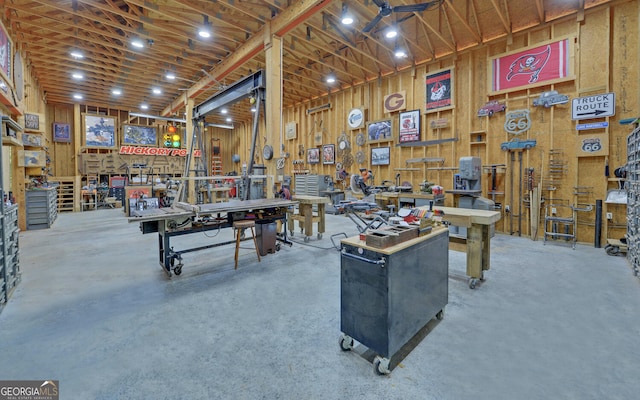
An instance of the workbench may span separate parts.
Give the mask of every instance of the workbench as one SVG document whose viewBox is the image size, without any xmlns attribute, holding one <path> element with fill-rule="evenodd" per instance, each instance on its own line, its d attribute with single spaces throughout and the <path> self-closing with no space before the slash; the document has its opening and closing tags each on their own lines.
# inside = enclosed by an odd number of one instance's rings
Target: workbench
<svg viewBox="0 0 640 400">
<path fill-rule="evenodd" d="M 355 340 L 377 354 L 374 360 L 374 372 L 387 375 L 392 368 L 400 362 L 399 358 L 411 351 L 407 347 L 415 345 L 416 340 L 409 341 L 433 319 L 442 320 L 448 299 L 448 229 L 436 226 L 431 233 L 384 248 L 369 247 L 365 241 L 356 236 L 341 240 L 341 336 L 339 342 L 343 351 L 352 350 Z"/>
<path fill-rule="evenodd" d="M 253 219 L 257 225 L 266 224 L 280 220 L 286 220 L 287 209 L 298 203 L 294 201 L 281 199 L 255 199 L 253 200 L 236 200 L 220 203 L 194 204 L 176 202 L 173 207 L 142 210 L 132 210 L 132 216 L 127 220 L 131 222 L 138 222 L 143 234 L 158 232 L 158 252 L 160 265 L 168 276 L 182 274 L 182 254 L 235 243 L 234 240 L 221 242 L 203 246 L 178 250 L 172 249 L 170 241 L 172 237 L 232 227 L 235 220 Z M 288 244 L 292 243 L 287 240 L 285 224 L 284 236 L 278 240 Z"/>
<path fill-rule="evenodd" d="M 383 208 L 393 205 L 397 211 L 401 207 L 412 207 L 428 206 L 431 201 L 436 205 L 442 205 L 444 201 L 444 195 L 434 195 L 429 193 L 397 192 L 379 192 L 375 194 L 375 201 Z"/>
<path fill-rule="evenodd" d="M 229 201 L 229 194 L 232 188 L 223 186 L 224 187 L 214 187 L 208 188 L 204 187 L 200 188 L 200 192 L 205 200 L 212 203 L 223 202 Z M 209 199 L 208 193 L 212 193 L 211 194 L 212 199 Z"/>
<path fill-rule="evenodd" d="M 490 266 L 490 229 L 491 225 L 500 220 L 501 216 L 500 212 L 484 210 L 435 206 L 432 209 L 444 212 L 442 220 L 452 225 L 466 227 L 467 229 L 466 245 L 467 263 L 466 273 L 469 278 L 469 288 L 474 289 L 479 282 L 484 280 L 484 271 L 489 270 Z M 427 211 L 430 207 L 417 207 Z M 457 250 L 456 246 L 452 246 L 451 250 Z"/>
<path fill-rule="evenodd" d="M 299 212 L 296 214 L 292 209 L 288 213 L 289 228 L 292 237 L 294 234 L 294 221 L 298 221 L 301 232 L 305 234 L 304 241 L 308 242 L 313 234 L 313 223 L 316 223 L 318 232 L 317 237 L 318 239 L 322 239 L 322 235 L 325 231 L 325 204 L 329 203 L 330 199 L 326 197 L 322 197 L 305 195 L 294 195 L 291 199 L 299 204 Z M 317 215 L 314 216 L 313 205 L 317 206 Z"/>
</svg>

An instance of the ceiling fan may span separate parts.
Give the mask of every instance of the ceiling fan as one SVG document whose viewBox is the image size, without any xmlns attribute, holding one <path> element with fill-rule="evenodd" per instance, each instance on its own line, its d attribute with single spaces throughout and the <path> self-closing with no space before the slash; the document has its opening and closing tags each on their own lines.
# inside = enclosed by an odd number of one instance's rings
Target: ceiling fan
<svg viewBox="0 0 640 400">
<path fill-rule="evenodd" d="M 382 18 L 388 16 L 393 12 L 422 12 L 429 9 L 433 9 L 443 3 L 444 0 L 434 0 L 422 3 L 408 5 L 390 6 L 389 1 L 379 0 L 372 0 L 379 8 L 379 13 L 361 30 L 366 33 L 375 27 Z"/>
</svg>

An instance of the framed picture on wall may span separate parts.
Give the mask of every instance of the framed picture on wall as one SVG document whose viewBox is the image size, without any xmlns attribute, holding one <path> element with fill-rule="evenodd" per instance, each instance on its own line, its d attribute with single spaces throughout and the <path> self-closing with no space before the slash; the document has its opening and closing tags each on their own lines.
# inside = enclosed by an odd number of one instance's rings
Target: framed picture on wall
<svg viewBox="0 0 640 400">
<path fill-rule="evenodd" d="M 34 130 L 38 131 L 40 128 L 39 114 L 33 114 L 25 113 L 24 117 L 25 119 L 25 129 L 28 130 Z"/>
<path fill-rule="evenodd" d="M 335 145 L 333 144 L 329 144 L 327 145 L 323 145 L 323 164 L 327 165 L 328 164 L 334 164 L 335 162 Z"/>
<path fill-rule="evenodd" d="M 12 43 L 6 29 L 0 21 L 0 73 L 6 82 L 11 82 L 12 73 Z"/>
<path fill-rule="evenodd" d="M 399 122 L 399 143 L 420 141 L 420 110 L 413 110 L 413 111 L 403 112 L 400 113 Z"/>
<path fill-rule="evenodd" d="M 390 147 L 379 147 L 371 149 L 371 163 L 373 166 L 388 165 L 390 164 Z"/>
<path fill-rule="evenodd" d="M 115 137 L 115 131 L 116 121 L 114 117 L 98 115 L 94 115 L 84 114 L 84 125 L 83 129 L 84 135 L 84 145 L 88 147 L 103 148 L 115 148 L 116 144 Z"/>
<path fill-rule="evenodd" d="M 156 127 L 136 125 L 123 124 L 122 128 L 123 136 L 123 144 L 137 145 L 148 146 L 153 146 L 157 145 L 157 131 Z"/>
<path fill-rule="evenodd" d="M 369 143 L 379 141 L 381 142 L 386 141 L 393 141 L 392 119 L 385 119 L 385 120 L 373 121 L 368 123 L 367 128 L 367 139 Z"/>
<path fill-rule="evenodd" d="M 492 58 L 488 64 L 488 74 L 491 93 L 499 93 L 565 81 L 575 79 L 572 71 L 574 48 L 574 38 L 567 38 L 557 41 L 550 41 L 537 46 L 529 47 L 525 49 L 498 55 Z"/>
<path fill-rule="evenodd" d="M 453 108 L 453 69 L 445 69 L 428 73 L 425 78 L 426 100 L 426 112 L 428 113 Z"/>
<path fill-rule="evenodd" d="M 53 122 L 53 142 L 60 142 L 67 143 L 71 142 L 70 128 L 69 124 L 58 122 Z"/>
<path fill-rule="evenodd" d="M 310 164 L 318 164 L 320 161 L 320 152 L 318 148 L 309 148 L 311 149 L 307 149 L 307 163 Z"/>
</svg>

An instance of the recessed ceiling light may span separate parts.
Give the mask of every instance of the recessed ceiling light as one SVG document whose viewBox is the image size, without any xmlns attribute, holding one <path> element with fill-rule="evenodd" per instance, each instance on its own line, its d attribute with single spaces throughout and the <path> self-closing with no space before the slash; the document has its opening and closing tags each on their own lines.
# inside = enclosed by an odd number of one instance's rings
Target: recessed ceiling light
<svg viewBox="0 0 640 400">
<path fill-rule="evenodd" d="M 136 47 L 137 48 L 144 48 L 144 44 L 141 39 L 133 39 L 131 42 L 132 46 Z"/>
<path fill-rule="evenodd" d="M 117 96 L 122 94 L 122 91 L 119 89 L 113 89 L 112 92 L 112 94 Z"/>
<path fill-rule="evenodd" d="M 387 30 L 385 34 L 386 38 L 392 39 L 390 38 L 395 38 L 398 34 L 397 30 L 393 27 L 390 27 L 389 30 Z"/>
<path fill-rule="evenodd" d="M 82 79 L 84 78 L 83 74 L 76 72 L 71 74 L 74 79 Z"/>
<path fill-rule="evenodd" d="M 336 78 L 334 74 L 331 74 L 327 76 L 326 81 L 328 83 L 334 83 L 336 80 Z"/>
<path fill-rule="evenodd" d="M 79 100 L 83 99 L 83 96 L 80 94 L 75 94 L 74 93 L 73 98 Z"/>
<path fill-rule="evenodd" d="M 228 110 L 226 109 L 221 109 L 221 113 L 223 114 L 227 114 Z"/>
<path fill-rule="evenodd" d="M 158 95 L 162 94 L 162 90 L 159 88 L 153 88 L 152 91 L 154 94 Z"/>
<path fill-rule="evenodd" d="M 253 107 L 249 110 L 252 112 L 256 112 L 256 108 L 254 107 Z"/>
<path fill-rule="evenodd" d="M 70 52 L 70 54 L 71 56 L 76 59 L 80 59 L 84 58 L 84 56 L 81 52 L 77 50 L 74 50 Z"/>
<path fill-rule="evenodd" d="M 203 38 L 210 38 L 211 36 L 211 35 L 210 31 L 206 30 L 207 29 L 203 27 L 203 28 L 199 30 L 198 35 Z"/>
<path fill-rule="evenodd" d="M 170 80 L 174 80 L 176 79 L 176 75 L 172 73 L 168 73 L 165 75 L 166 79 Z"/>
<path fill-rule="evenodd" d="M 227 119 L 226 117 L 226 122 L 232 122 L 232 118 L 228 117 Z"/>
<path fill-rule="evenodd" d="M 140 105 L 140 108 L 144 110 L 146 110 L 150 107 L 148 105 L 143 103 L 143 104 Z"/>
</svg>

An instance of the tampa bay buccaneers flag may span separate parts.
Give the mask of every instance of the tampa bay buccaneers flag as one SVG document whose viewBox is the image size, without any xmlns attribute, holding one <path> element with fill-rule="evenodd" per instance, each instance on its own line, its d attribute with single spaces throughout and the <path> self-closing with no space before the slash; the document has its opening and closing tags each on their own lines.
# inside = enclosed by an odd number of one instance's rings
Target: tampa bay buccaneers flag
<svg viewBox="0 0 640 400">
<path fill-rule="evenodd" d="M 511 63 L 509 72 L 506 78 L 509 82 L 515 74 L 526 74 L 530 76 L 528 82 L 533 83 L 537 81 L 539 74 L 543 69 L 547 63 L 551 52 L 551 47 L 547 46 L 545 50 L 536 54 L 526 54 L 519 57 Z"/>
<path fill-rule="evenodd" d="M 570 67 L 569 62 L 568 40 L 566 39 L 557 42 L 551 43 L 515 53 L 503 56 L 499 56 L 492 60 L 492 87 L 493 91 L 499 91 L 564 78 L 568 76 Z"/>
</svg>

